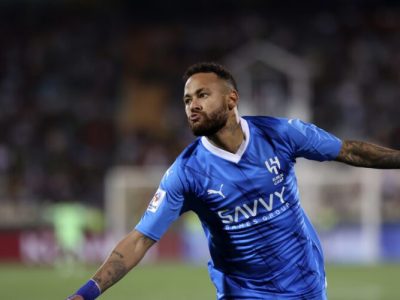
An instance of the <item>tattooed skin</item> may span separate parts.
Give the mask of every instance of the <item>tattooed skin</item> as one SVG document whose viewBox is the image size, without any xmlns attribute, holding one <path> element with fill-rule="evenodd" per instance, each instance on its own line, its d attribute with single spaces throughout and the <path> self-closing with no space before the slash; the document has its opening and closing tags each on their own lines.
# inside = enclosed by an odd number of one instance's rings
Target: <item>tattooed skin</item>
<svg viewBox="0 0 400 300">
<path fill-rule="evenodd" d="M 112 254 L 117 256 L 122 259 L 125 257 L 119 252 L 115 250 L 113 252 L 112 250 Z"/>
<path fill-rule="evenodd" d="M 99 271 L 97 275 L 93 277 L 93 281 L 94 280 L 98 283 L 101 288 L 102 292 L 108 288 L 118 281 L 119 280 L 127 273 L 128 269 L 127 269 L 122 261 L 108 261 L 104 266 L 101 271 Z"/>
<path fill-rule="evenodd" d="M 102 292 L 103 292 L 118 281 L 128 273 L 130 269 L 134 267 L 139 262 L 146 252 L 146 251 L 156 242 L 141 234 L 135 233 L 121 241 L 113 251 L 105 262 L 96 273 L 93 279 L 100 287 Z M 124 255 L 129 252 L 129 255 Z"/>
<path fill-rule="evenodd" d="M 370 168 L 391 169 L 395 169 L 400 168 L 400 151 L 395 150 L 387 148 L 364 142 L 356 141 L 344 141 L 339 155 L 336 160 L 353 166 L 363 167 Z"/>
</svg>

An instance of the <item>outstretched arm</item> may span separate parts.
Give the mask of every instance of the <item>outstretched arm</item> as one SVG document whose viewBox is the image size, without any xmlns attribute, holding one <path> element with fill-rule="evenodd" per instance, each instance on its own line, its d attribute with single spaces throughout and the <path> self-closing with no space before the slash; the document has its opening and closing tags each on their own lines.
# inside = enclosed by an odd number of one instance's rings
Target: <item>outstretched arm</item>
<svg viewBox="0 0 400 300">
<path fill-rule="evenodd" d="M 400 168 L 400 151 L 395 150 L 383 147 L 369 143 L 365 142 L 357 141 L 344 141 L 340 152 L 336 160 L 353 166 L 370 168 L 389 169 L 396 169 Z"/>
<path fill-rule="evenodd" d="M 92 279 L 97 285 L 102 293 L 122 278 L 135 266 L 139 263 L 149 248 L 156 242 L 135 230 L 133 230 L 118 243 L 109 256 L 95 274 Z M 85 298 L 78 295 L 75 295 L 67 299 L 80 300 Z"/>
</svg>

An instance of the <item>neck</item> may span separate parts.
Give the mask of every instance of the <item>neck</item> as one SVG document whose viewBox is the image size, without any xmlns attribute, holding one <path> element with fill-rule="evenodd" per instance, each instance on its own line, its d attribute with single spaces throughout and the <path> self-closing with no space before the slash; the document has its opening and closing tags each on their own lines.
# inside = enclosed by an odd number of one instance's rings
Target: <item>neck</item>
<svg viewBox="0 0 400 300">
<path fill-rule="evenodd" d="M 226 126 L 225 126 L 215 134 L 211 136 L 207 136 L 207 139 L 215 146 L 224 150 L 232 153 L 236 153 L 240 147 L 243 142 L 245 138 L 243 131 L 240 124 L 240 118 L 236 115 L 235 118 L 228 119 Z"/>
</svg>

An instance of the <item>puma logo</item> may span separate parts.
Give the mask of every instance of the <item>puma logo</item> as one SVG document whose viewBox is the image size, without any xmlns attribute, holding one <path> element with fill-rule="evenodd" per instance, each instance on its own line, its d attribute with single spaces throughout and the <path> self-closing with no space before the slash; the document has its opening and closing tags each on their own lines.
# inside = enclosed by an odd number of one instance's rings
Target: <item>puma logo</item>
<svg viewBox="0 0 400 300">
<path fill-rule="evenodd" d="M 222 183 L 219 190 L 208 189 L 207 192 L 209 195 L 216 194 L 221 196 L 221 197 L 225 199 L 226 198 L 222 191 L 223 185 Z"/>
</svg>

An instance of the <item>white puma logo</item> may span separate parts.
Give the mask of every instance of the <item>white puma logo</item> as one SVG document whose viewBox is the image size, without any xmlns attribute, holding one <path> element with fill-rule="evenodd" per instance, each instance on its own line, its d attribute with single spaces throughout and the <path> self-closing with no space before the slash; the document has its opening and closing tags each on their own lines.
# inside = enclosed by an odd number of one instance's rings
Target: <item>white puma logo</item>
<svg viewBox="0 0 400 300">
<path fill-rule="evenodd" d="M 208 189 L 207 191 L 209 195 L 213 194 L 217 194 L 221 196 L 221 197 L 225 199 L 225 195 L 222 192 L 223 185 L 222 183 L 219 190 Z"/>
</svg>

